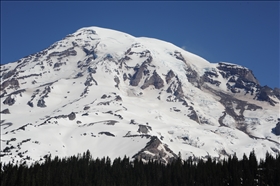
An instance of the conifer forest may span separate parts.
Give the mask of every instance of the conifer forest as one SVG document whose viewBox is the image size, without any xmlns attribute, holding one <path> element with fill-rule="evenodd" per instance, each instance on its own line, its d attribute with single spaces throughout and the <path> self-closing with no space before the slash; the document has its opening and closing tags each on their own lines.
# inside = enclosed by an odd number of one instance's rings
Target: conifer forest
<svg viewBox="0 0 280 186">
<path fill-rule="evenodd" d="M 265 159 L 258 160 L 253 150 L 248 157 L 244 154 L 243 159 L 240 160 L 234 155 L 222 161 L 216 161 L 210 157 L 206 160 L 190 158 L 184 161 L 180 157 L 168 164 L 164 164 L 156 161 L 143 162 L 135 159 L 133 160 L 127 157 L 119 158 L 112 160 L 109 158 L 93 159 L 89 151 L 80 154 L 65 158 L 46 156 L 44 163 L 35 163 L 29 166 L 22 164 L 18 165 L 10 164 L 1 164 L 1 186 L 81 186 L 178 186 L 222 186 L 226 185 L 233 186 L 237 186 L 241 185 L 248 186 L 280 186 L 280 155 L 274 157 L 267 153 Z"/>
</svg>

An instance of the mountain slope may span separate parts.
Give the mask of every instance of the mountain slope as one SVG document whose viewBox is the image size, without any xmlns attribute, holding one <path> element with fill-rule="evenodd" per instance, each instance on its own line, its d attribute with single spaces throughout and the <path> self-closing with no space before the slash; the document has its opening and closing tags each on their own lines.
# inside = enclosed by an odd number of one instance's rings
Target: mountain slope
<svg viewBox="0 0 280 186">
<path fill-rule="evenodd" d="M 43 157 L 48 154 L 63 156 L 68 156 L 83 152 L 89 149 L 94 157 L 110 156 L 112 159 L 124 155 L 145 160 L 152 159 L 164 162 L 172 161 L 180 153 L 184 159 L 190 156 L 199 157 L 205 157 L 209 155 L 218 159 L 236 153 L 238 157 L 242 157 L 243 153 L 248 153 L 254 149 L 258 157 L 263 157 L 267 151 L 272 154 L 278 154 L 280 149 L 279 124 L 279 106 L 280 92 L 278 88 L 273 89 L 261 86 L 251 70 L 241 66 L 224 62 L 213 64 L 202 58 L 186 51 L 170 43 L 150 38 L 137 38 L 125 33 L 97 27 L 90 27 L 80 29 L 42 51 L 1 67 L 1 162 L 14 161 L 26 162 L 43 161 Z"/>
</svg>

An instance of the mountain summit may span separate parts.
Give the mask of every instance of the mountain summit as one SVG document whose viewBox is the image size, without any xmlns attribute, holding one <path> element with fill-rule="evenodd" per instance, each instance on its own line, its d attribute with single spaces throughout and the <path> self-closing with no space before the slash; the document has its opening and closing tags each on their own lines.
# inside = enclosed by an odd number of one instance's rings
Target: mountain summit
<svg viewBox="0 0 280 186">
<path fill-rule="evenodd" d="M 235 153 L 239 158 L 253 150 L 259 158 L 264 157 L 266 152 L 274 155 L 280 152 L 280 125 L 279 112 L 280 90 L 261 85 L 250 69 L 230 63 L 210 63 L 206 60 L 165 41 L 143 37 L 137 38 L 125 33 L 113 30 L 96 27 L 89 27 L 80 29 L 42 51 L 23 58 L 15 62 L 1 66 L 1 85 L 0 89 L 1 105 L 1 161 L 7 163 L 44 161 L 45 155 L 64 157 L 84 152 L 89 149 L 94 158 L 108 156 L 112 158 L 127 156 L 145 161 L 150 159 L 166 163 L 171 161 L 180 154 L 182 158 L 195 157 L 206 158 L 210 156 L 217 159 L 222 159 Z"/>
</svg>

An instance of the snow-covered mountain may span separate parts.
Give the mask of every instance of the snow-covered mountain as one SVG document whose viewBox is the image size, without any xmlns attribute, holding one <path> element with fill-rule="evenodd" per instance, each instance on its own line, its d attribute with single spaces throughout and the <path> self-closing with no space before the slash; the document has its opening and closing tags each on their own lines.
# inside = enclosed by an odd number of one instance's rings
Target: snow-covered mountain
<svg viewBox="0 0 280 186">
<path fill-rule="evenodd" d="M 266 86 L 262 87 L 252 72 L 247 68 L 229 63 L 210 63 L 206 60 L 165 41 L 143 37 L 137 38 L 125 33 L 97 27 L 90 27 L 80 29 L 42 51 L 23 58 L 15 62 L 1 66 L 1 162 L 25 162 L 43 161 L 45 155 L 64 157 L 84 152 L 89 149 L 94 158 L 108 156 L 112 158 L 127 156 L 144 160 L 152 159 L 164 162 L 169 162 L 180 154 L 184 159 L 190 156 L 203 158 L 209 156 L 219 159 L 235 153 L 239 158 L 253 150 L 260 159 L 268 152 L 274 155 L 280 152 L 280 123 L 279 110 L 280 92 L 278 88 L 272 89 Z"/>
</svg>

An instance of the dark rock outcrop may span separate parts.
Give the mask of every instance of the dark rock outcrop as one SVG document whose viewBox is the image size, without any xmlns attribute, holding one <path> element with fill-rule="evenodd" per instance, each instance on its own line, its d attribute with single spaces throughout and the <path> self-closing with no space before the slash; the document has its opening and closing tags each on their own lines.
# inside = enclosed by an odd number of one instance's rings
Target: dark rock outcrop
<svg viewBox="0 0 280 186">
<path fill-rule="evenodd" d="M 0 87 L 0 91 L 5 89 L 6 87 L 11 86 L 14 88 L 19 88 L 19 83 L 17 79 L 13 78 L 12 79 L 4 81 L 1 85 Z"/>
<path fill-rule="evenodd" d="M 51 57 L 56 56 L 63 58 L 63 57 L 72 56 L 76 56 L 77 54 L 77 53 L 74 49 L 74 47 L 72 47 L 68 49 L 60 52 L 54 52 L 50 53 L 47 57 L 47 59 L 48 61 Z"/>
<path fill-rule="evenodd" d="M 137 132 L 146 134 L 150 131 L 148 130 L 152 130 L 150 126 L 143 125 L 139 125 L 138 131 Z"/>
<path fill-rule="evenodd" d="M 33 102 L 32 101 L 28 101 L 27 105 L 30 105 L 28 106 L 33 107 Z"/>
<path fill-rule="evenodd" d="M 222 83 L 216 80 L 211 79 L 214 77 L 218 77 L 218 74 L 216 74 L 212 72 L 205 72 L 201 79 L 202 82 L 204 82 L 202 83 L 207 82 L 214 85 L 218 86 Z"/>
<path fill-rule="evenodd" d="M 273 107 L 276 103 L 278 102 L 276 102 L 269 97 L 274 95 L 274 91 L 269 87 L 267 86 L 263 86 L 265 87 L 262 87 L 258 93 L 257 92 L 256 99 L 260 101 L 264 101 L 269 102 Z"/>
<path fill-rule="evenodd" d="M 178 158 L 178 157 L 171 149 L 170 150 L 166 144 L 162 144 L 162 143 L 156 136 L 152 136 L 150 141 L 148 142 L 144 148 L 132 157 L 133 158 L 140 160 L 150 161 L 149 160 L 155 161 L 166 164 L 169 163 Z M 161 150 L 158 148 L 161 144 L 162 146 Z M 148 152 L 150 153 L 147 153 Z"/>
<path fill-rule="evenodd" d="M 10 114 L 10 113 L 9 109 L 5 109 L 0 112 L 2 114 Z"/>
<path fill-rule="evenodd" d="M 158 89 L 162 88 L 164 86 L 164 82 L 161 78 L 157 73 L 158 72 L 154 71 L 152 76 L 147 80 L 145 81 L 144 85 L 141 86 L 141 89 L 144 89 L 150 86 L 150 85 L 154 85 L 155 88 Z"/>
<path fill-rule="evenodd" d="M 38 107 L 42 107 L 40 108 L 46 107 L 44 99 L 40 99 L 39 101 L 38 99 L 37 106 Z"/>
<path fill-rule="evenodd" d="M 178 79 L 178 85 L 174 93 L 174 96 L 176 96 L 176 98 L 180 100 L 181 99 L 184 97 L 184 93 L 182 88 L 182 84 Z"/>
<path fill-rule="evenodd" d="M 3 79 L 6 79 L 11 77 L 15 75 L 16 73 L 16 69 L 14 69 L 9 71 L 3 75 Z"/>
<path fill-rule="evenodd" d="M 278 136 L 279 134 L 280 136 L 280 121 L 276 124 L 275 128 L 272 129 L 273 133 Z"/>
<path fill-rule="evenodd" d="M 15 103 L 15 99 L 10 96 L 12 95 L 9 95 L 3 102 L 3 104 L 9 105 L 10 106 L 14 104 Z"/>
<path fill-rule="evenodd" d="M 76 114 L 73 112 L 71 112 L 68 116 L 69 121 L 70 120 L 74 120 L 76 118 Z"/>
<path fill-rule="evenodd" d="M 201 78 L 200 78 L 198 73 L 190 67 L 189 66 L 187 70 L 186 68 L 186 76 L 189 82 L 195 86 L 196 87 L 200 88 L 201 86 Z"/>
<path fill-rule="evenodd" d="M 198 123 L 199 123 L 199 119 L 197 113 L 192 109 L 194 108 L 190 107 L 191 111 L 190 115 L 189 113 L 188 116 L 189 118 L 197 122 Z"/>
<path fill-rule="evenodd" d="M 280 100 L 280 89 L 278 88 L 274 88 L 273 91 L 274 95 Z"/>
<path fill-rule="evenodd" d="M 139 83 L 142 78 L 143 74 L 144 71 L 147 67 L 146 63 L 144 63 L 139 67 L 141 68 L 135 69 L 136 71 L 135 73 L 130 80 L 130 85 L 133 86 L 138 86 Z"/>
<path fill-rule="evenodd" d="M 165 79 L 167 84 L 170 82 L 173 77 L 175 77 L 175 75 L 173 71 L 171 69 L 167 74 Z"/>
<path fill-rule="evenodd" d="M 233 75 L 236 75 L 244 81 L 247 82 L 252 82 L 259 85 L 259 83 L 258 81 L 253 74 L 252 71 L 246 68 L 240 67 L 234 64 L 223 63 L 219 63 L 219 66 L 217 68 L 223 72 L 220 72 L 224 78 L 227 78 Z"/>
<path fill-rule="evenodd" d="M 120 81 L 118 77 L 116 76 L 115 75 L 114 80 L 116 84 L 115 87 L 118 88 L 119 88 L 119 85 Z"/>
<path fill-rule="evenodd" d="M 91 106 L 85 106 L 83 110 L 88 110 L 90 107 Z"/>
<path fill-rule="evenodd" d="M 109 136 L 115 137 L 115 135 L 109 132 L 99 132 L 98 134 L 104 135 L 102 134 Z"/>
</svg>

